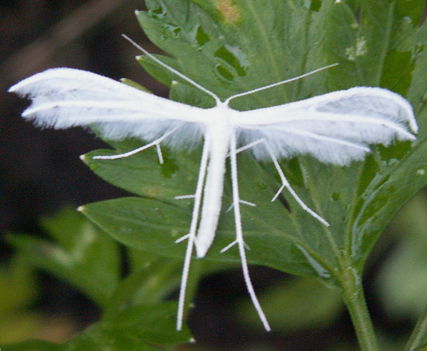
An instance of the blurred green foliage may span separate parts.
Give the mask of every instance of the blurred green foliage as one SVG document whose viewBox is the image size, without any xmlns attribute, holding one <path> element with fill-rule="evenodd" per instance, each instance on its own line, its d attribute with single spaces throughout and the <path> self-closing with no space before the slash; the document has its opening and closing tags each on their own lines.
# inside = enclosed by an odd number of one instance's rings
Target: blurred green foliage
<svg viewBox="0 0 427 351">
<path fill-rule="evenodd" d="M 39 291 L 35 276 L 34 267 L 26 262 L 22 254 L 18 254 L 12 258 L 8 264 L 0 267 L 0 343 L 9 343 L 18 341 L 29 337 L 38 330 L 43 318 L 41 314 L 32 310 L 31 307 L 38 297 Z"/>
<path fill-rule="evenodd" d="M 132 271 L 122 281 L 120 275 L 122 270 L 118 244 L 88 221 L 76 211 L 66 208 L 53 217 L 41 219 L 41 225 L 53 241 L 36 238 L 30 235 L 18 234 L 10 235 L 8 240 L 18 253 L 19 260 L 13 260 L 11 266 L 3 275 L 3 284 L 8 287 L 1 290 L 0 312 L 6 317 L 4 328 L 0 325 L 0 336 L 7 335 L 0 342 L 6 343 L 20 339 L 13 335 L 14 329 L 23 336 L 31 336 L 37 325 L 35 320 L 26 321 L 33 315 L 26 308 L 34 300 L 37 287 L 32 278 L 33 272 L 37 268 L 50 273 L 76 287 L 102 308 L 103 312 L 101 320 L 61 345 L 40 341 L 29 341 L 14 345 L 4 345 L 1 350 L 53 350 L 57 351 L 80 350 L 90 351 L 108 348 L 110 350 L 158 350 L 163 345 L 176 344 L 189 341 L 188 329 L 178 333 L 175 329 L 175 320 L 176 304 L 172 302 L 163 302 L 162 298 L 176 286 L 177 278 L 176 262 L 171 267 L 148 254 L 128 250 L 129 256 L 132 263 Z M 25 321 L 33 330 L 25 330 Z"/>
</svg>

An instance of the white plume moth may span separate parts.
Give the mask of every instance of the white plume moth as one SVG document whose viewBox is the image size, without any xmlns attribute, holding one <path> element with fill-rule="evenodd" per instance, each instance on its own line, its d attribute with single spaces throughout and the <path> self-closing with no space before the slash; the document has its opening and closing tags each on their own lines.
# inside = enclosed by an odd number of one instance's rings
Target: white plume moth
<svg viewBox="0 0 427 351">
<path fill-rule="evenodd" d="M 273 199 L 286 189 L 303 209 L 323 224 L 329 226 L 328 222 L 306 205 L 293 190 L 277 160 L 307 153 L 321 162 L 343 166 L 354 160 L 362 160 L 370 150 L 367 145 L 379 143 L 387 145 L 394 140 L 414 140 L 417 127 L 412 108 L 408 101 L 395 93 L 381 88 L 367 87 L 357 87 L 342 91 L 337 91 L 295 102 L 247 111 L 239 111 L 229 107 L 230 100 L 299 79 L 332 66 L 327 66 L 297 77 L 231 96 L 223 101 L 214 93 L 161 61 L 134 43 L 141 50 L 157 63 L 212 97 L 215 102 L 215 107 L 204 109 L 162 98 L 90 72 L 66 68 L 50 69 L 20 81 L 8 90 L 32 99 L 32 103 L 21 115 L 26 119 L 33 120 L 37 126 L 61 129 L 76 126 L 95 125 L 107 139 L 120 140 L 131 136 L 150 142 L 142 147 L 120 155 L 95 157 L 99 159 L 115 159 L 130 156 L 149 147 L 156 146 L 161 163 L 162 156 L 159 144 L 163 142 L 177 148 L 186 144 L 189 137 L 204 142 L 195 194 L 176 198 L 195 198 L 189 233 L 177 241 L 188 240 L 184 262 L 178 307 L 177 330 L 182 328 L 186 288 L 193 248 L 200 259 L 206 255 L 214 239 L 221 209 L 226 160 L 230 159 L 232 194 L 236 236 L 234 241 L 222 250 L 222 253 L 236 244 L 239 251 L 245 283 L 253 303 L 266 330 L 270 327 L 254 291 L 248 271 L 240 209 L 240 203 L 246 203 L 239 197 L 237 153 L 249 149 L 257 160 L 272 160 L 282 184 Z"/>
</svg>

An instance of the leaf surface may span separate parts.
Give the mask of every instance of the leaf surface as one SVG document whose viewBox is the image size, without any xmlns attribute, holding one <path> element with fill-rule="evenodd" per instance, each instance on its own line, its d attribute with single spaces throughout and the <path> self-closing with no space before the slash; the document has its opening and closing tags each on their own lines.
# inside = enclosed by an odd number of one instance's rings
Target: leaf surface
<svg viewBox="0 0 427 351">
<path fill-rule="evenodd" d="M 102 233 L 83 217 L 72 209 L 65 209 L 55 217 L 42 219 L 41 224 L 55 242 L 28 235 L 9 235 L 9 243 L 16 248 L 29 263 L 36 267 L 47 271 L 73 284 L 100 305 L 106 304 L 117 285 L 120 271 L 118 246 L 108 235 Z"/>
<path fill-rule="evenodd" d="M 397 142 L 389 147 L 375 146 L 364 162 L 354 162 L 348 167 L 338 167 L 322 164 L 307 156 L 281 161 L 282 166 L 292 186 L 306 203 L 331 223 L 329 229 L 319 223 L 300 208 L 286 191 L 278 202 L 269 201 L 280 184 L 271 163 L 255 163 L 250 155 L 238 154 L 241 198 L 256 203 L 257 207 L 242 206 L 243 226 L 245 239 L 251 249 L 248 253 L 248 261 L 299 275 L 316 277 L 333 284 L 342 279 L 343 270 L 354 269 L 359 273 L 372 247 L 397 210 L 422 187 L 427 183 L 427 146 L 425 128 L 427 86 L 423 73 L 427 71 L 426 48 L 426 25 L 420 23 L 424 5 L 423 1 L 417 0 L 410 4 L 406 0 L 381 1 L 302 1 L 149 0 L 146 12 L 138 12 L 137 16 L 148 37 L 169 56 L 158 57 L 223 98 L 234 94 L 305 73 L 312 69 L 336 62 L 339 66 L 292 83 L 235 100 L 233 108 L 244 110 L 281 104 L 356 85 L 385 87 L 406 96 L 414 106 L 420 125 L 420 132 L 415 143 Z M 192 205 L 192 200 L 174 200 L 175 195 L 193 194 L 200 160 L 200 150 L 165 150 L 167 162 L 159 166 L 153 150 L 126 159 L 113 161 L 91 159 L 94 154 L 112 154 L 141 145 L 143 141 L 111 143 L 118 151 L 91 152 L 85 160 L 95 173 L 112 183 L 142 197 L 118 199 L 85 206 L 84 213 L 115 238 L 129 246 L 171 257 L 183 257 L 184 248 L 173 241 L 188 232 Z M 179 101 L 203 107 L 213 105 L 210 97 L 142 57 L 138 60 L 150 73 L 166 84 L 176 81 L 171 87 L 170 97 Z M 234 263 L 239 259 L 235 249 L 220 255 L 219 250 L 234 240 L 233 214 L 225 211 L 231 203 L 229 177 L 227 172 L 222 212 L 216 240 L 205 259 Z"/>
</svg>

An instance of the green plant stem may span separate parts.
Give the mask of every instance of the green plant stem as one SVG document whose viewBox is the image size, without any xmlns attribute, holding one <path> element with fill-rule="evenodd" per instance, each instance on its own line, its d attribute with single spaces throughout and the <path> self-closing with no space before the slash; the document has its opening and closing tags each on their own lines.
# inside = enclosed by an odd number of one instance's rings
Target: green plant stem
<svg viewBox="0 0 427 351">
<path fill-rule="evenodd" d="M 405 351 L 412 351 L 416 349 L 418 347 L 422 345 L 427 344 L 427 307 L 426 307 L 423 313 L 418 320 L 418 321 L 411 335 L 405 348 Z"/>
<path fill-rule="evenodd" d="M 379 351 L 377 340 L 369 312 L 367 306 L 362 285 L 358 276 L 354 275 L 348 270 L 341 281 L 343 289 L 343 298 L 349 312 L 358 340 L 361 351 Z"/>
</svg>

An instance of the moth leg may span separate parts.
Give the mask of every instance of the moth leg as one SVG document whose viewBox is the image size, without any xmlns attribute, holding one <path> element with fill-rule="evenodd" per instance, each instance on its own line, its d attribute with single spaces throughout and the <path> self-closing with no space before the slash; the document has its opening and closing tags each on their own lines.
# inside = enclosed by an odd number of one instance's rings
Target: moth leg
<svg viewBox="0 0 427 351">
<path fill-rule="evenodd" d="M 177 244 L 189 239 L 190 237 L 190 233 L 187 234 L 182 236 L 176 240 L 175 241 L 176 245 Z M 198 240 L 197 236 L 195 236 L 194 241 L 194 243 L 197 245 L 198 244 Z"/>
<path fill-rule="evenodd" d="M 165 139 L 176 131 L 181 126 L 177 126 L 175 127 L 164 134 L 159 138 L 145 145 L 125 153 L 109 156 L 94 156 L 93 159 L 110 160 L 124 158 L 128 157 L 145 150 L 153 146 L 157 147 L 156 148 L 156 151 L 159 159 L 159 163 L 162 164 L 164 162 L 162 153 L 160 147 L 160 143 Z"/>
<path fill-rule="evenodd" d="M 267 331 L 271 331 L 269 324 L 260 304 L 253 287 L 250 276 L 246 257 L 245 246 L 243 238 L 243 233 L 241 220 L 240 205 L 238 182 L 237 164 L 236 155 L 236 145 L 235 134 L 232 132 L 230 142 L 230 155 L 231 173 L 232 187 L 236 233 L 236 243 L 238 247 L 240 255 L 244 281 L 250 297 L 264 327 Z"/>
<path fill-rule="evenodd" d="M 319 215 L 306 205 L 293 189 L 285 176 L 283 171 L 280 166 L 277 159 L 265 139 L 261 139 L 269 154 L 277 171 L 282 182 L 281 186 L 272 199 L 273 202 L 279 195 L 285 187 L 305 212 L 309 213 L 313 217 L 326 226 L 330 225 L 326 220 Z"/>
<path fill-rule="evenodd" d="M 189 233 L 178 240 L 180 242 L 186 239 L 188 239 L 183 266 L 181 282 L 179 293 L 177 316 L 177 322 L 176 329 L 181 331 L 182 327 L 184 314 L 186 291 L 187 286 L 192 254 L 196 239 L 196 232 L 199 219 L 202 196 L 203 187 L 207 171 L 208 157 L 211 144 L 210 138 L 207 134 L 205 138 L 201 160 L 199 169 L 199 173 L 194 197 L 195 199 Z"/>
<path fill-rule="evenodd" d="M 177 200 L 186 199 L 193 199 L 195 198 L 195 194 L 192 194 L 188 195 L 180 195 L 173 197 Z"/>
<path fill-rule="evenodd" d="M 252 142 L 248 144 L 236 149 L 236 154 L 254 147 L 255 146 L 262 143 L 264 144 L 266 143 L 265 139 L 259 139 L 257 140 Z"/>
<path fill-rule="evenodd" d="M 240 198 L 240 203 L 251 207 L 255 207 L 258 206 L 254 203 L 244 200 L 241 200 Z M 225 212 L 229 212 L 234 206 L 233 202 L 227 209 Z"/>
<path fill-rule="evenodd" d="M 155 146 L 156 146 L 156 150 L 160 165 L 161 164 L 165 163 L 164 162 L 164 160 L 160 145 L 158 142 Z"/>
<path fill-rule="evenodd" d="M 285 176 L 279 164 L 277 159 L 271 149 L 271 148 L 265 139 L 259 139 L 239 148 L 235 150 L 237 154 L 238 153 L 249 149 L 257 145 L 262 144 L 264 145 L 271 158 L 276 169 L 282 182 L 282 185 L 273 197 L 271 201 L 275 201 L 282 191 L 286 188 L 302 208 L 304 210 L 319 221 L 326 226 L 329 226 L 329 223 L 306 205 L 293 189 Z"/>
<path fill-rule="evenodd" d="M 184 241 L 188 239 L 189 239 L 190 235 L 190 233 L 187 234 L 182 236 L 176 240 L 175 239 L 175 243 L 179 243 Z"/>
<path fill-rule="evenodd" d="M 237 244 L 239 243 L 237 242 L 239 241 L 235 240 L 229 244 L 222 249 L 221 248 L 220 253 L 224 253 Z M 247 250 L 251 250 L 250 249 L 249 245 L 246 244 L 246 242 L 244 242 L 244 245 Z"/>
<path fill-rule="evenodd" d="M 261 139 L 257 140 L 241 147 L 236 149 L 236 154 L 241 153 L 241 152 L 249 149 L 261 143 L 263 143 L 265 142 L 264 139 Z M 229 158 L 231 153 L 228 153 L 227 156 Z"/>
</svg>

